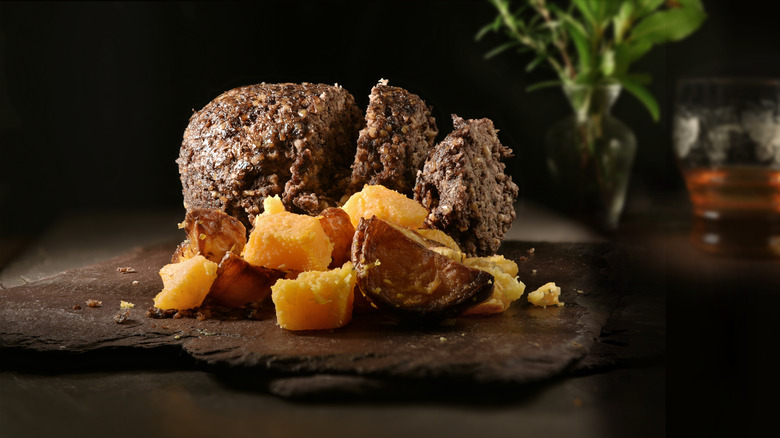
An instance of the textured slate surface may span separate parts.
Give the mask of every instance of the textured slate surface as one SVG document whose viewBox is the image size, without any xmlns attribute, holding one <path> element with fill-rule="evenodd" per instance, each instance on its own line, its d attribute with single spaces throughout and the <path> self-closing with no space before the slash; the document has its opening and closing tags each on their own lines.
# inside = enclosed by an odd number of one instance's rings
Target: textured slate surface
<svg viewBox="0 0 780 438">
<path fill-rule="evenodd" d="M 267 309 L 262 320 L 176 319 L 152 319 L 144 315 L 162 284 L 157 271 L 169 260 L 176 243 L 138 249 L 99 264 L 68 271 L 34 283 L 0 291 L 0 354 L 7 356 L 17 354 L 44 356 L 54 369 L 73 359 L 107 354 L 119 361 L 145 351 L 156 351 L 162 358 L 188 355 L 196 365 L 218 371 L 227 369 L 255 375 L 283 375 L 289 378 L 275 381 L 276 393 L 294 395 L 297 381 L 307 388 L 345 386 L 345 378 L 365 388 L 377 379 L 412 381 L 453 379 L 461 382 L 522 384 L 546 379 L 577 368 L 581 370 L 597 367 L 600 362 L 614 361 L 614 353 L 601 346 L 598 353 L 582 360 L 589 353 L 621 296 L 614 275 L 614 248 L 608 244 L 578 244 L 506 242 L 501 252 L 518 261 L 520 278 L 530 291 L 550 280 L 562 287 L 564 307 L 537 308 L 529 305 L 524 295 L 510 310 L 499 316 L 458 318 L 454 324 L 423 328 L 398 326 L 393 320 L 371 314 L 357 315 L 348 326 L 334 331 L 289 332 L 277 327 L 272 309 Z M 121 299 L 136 304 L 129 317 L 122 325 L 115 322 Z M 102 307 L 87 307 L 86 300 L 102 300 Z M 123 267 L 131 267 L 135 272 L 121 273 Z"/>
</svg>

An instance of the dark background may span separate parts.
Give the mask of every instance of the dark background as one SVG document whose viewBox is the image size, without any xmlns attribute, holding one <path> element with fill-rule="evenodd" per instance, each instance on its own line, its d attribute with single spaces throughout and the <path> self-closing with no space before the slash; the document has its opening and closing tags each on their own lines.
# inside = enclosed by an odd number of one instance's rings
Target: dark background
<svg viewBox="0 0 780 438">
<path fill-rule="evenodd" d="M 419 95 L 433 106 L 441 137 L 451 130 L 451 112 L 467 118 L 493 118 L 503 142 L 513 148 L 516 156 L 507 163 L 523 198 L 553 206 L 542 149 L 545 128 L 568 113 L 567 103 L 558 88 L 526 93 L 527 85 L 553 76 L 547 69 L 524 73 L 528 58 L 509 52 L 487 61 L 482 55 L 504 40 L 495 33 L 476 43 L 473 35 L 496 15 L 487 1 L 465 1 L 324 1 L 209 3 L 116 3 L 112 2 L 0 3 L 0 235 L 33 233 L 68 211 L 90 209 L 181 207 L 181 191 L 175 159 L 189 116 L 223 91 L 238 86 L 262 82 L 312 82 L 339 83 L 350 91 L 364 108 L 371 86 L 382 77 Z M 613 113 L 633 128 L 640 143 L 632 186 L 661 191 L 684 189 L 671 153 L 669 124 L 675 79 L 686 75 L 777 75 L 775 17 L 742 1 L 709 1 L 704 3 L 710 18 L 690 39 L 656 48 L 633 69 L 653 74 L 651 89 L 661 104 L 663 118 L 656 124 L 633 96 L 623 93 Z"/>
</svg>

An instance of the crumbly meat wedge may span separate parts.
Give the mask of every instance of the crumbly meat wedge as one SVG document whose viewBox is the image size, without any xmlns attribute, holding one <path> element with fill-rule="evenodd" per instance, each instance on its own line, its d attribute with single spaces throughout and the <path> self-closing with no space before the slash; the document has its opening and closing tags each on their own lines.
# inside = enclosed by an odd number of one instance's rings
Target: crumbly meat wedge
<svg viewBox="0 0 780 438">
<path fill-rule="evenodd" d="M 362 115 L 352 95 L 340 86 L 307 83 L 297 84 L 290 83 L 274 84 L 261 83 L 237 88 L 223 93 L 192 116 L 186 129 L 177 162 L 183 187 L 184 204 L 187 209 L 200 208 L 218 209 L 238 218 L 249 228 L 254 217 L 262 212 L 264 197 L 279 195 L 290 212 L 316 214 L 330 206 L 334 206 L 348 185 L 358 132 L 363 125 Z"/>
<path fill-rule="evenodd" d="M 357 145 L 357 150 L 352 168 L 351 193 L 359 191 L 366 184 L 381 185 L 411 197 L 415 182 L 417 171 L 421 169 L 428 152 L 432 147 L 438 131 L 430 107 L 418 96 L 402 88 L 387 85 L 387 80 L 381 80 L 371 91 L 365 118 L 366 125 L 360 132 Z"/>
<path fill-rule="evenodd" d="M 494 254 L 498 249 L 505 234 L 516 217 L 514 206 L 518 193 L 518 187 L 505 172 L 505 165 L 501 160 L 512 156 L 511 149 L 501 144 L 496 134 L 493 122 L 487 118 L 465 120 L 453 114 L 454 131 L 432 149 L 427 158 L 422 171 L 418 175 L 414 191 L 414 198 L 430 211 L 424 224 L 431 228 L 440 229 L 455 239 L 465 253 L 470 256 L 486 256 Z"/>
</svg>

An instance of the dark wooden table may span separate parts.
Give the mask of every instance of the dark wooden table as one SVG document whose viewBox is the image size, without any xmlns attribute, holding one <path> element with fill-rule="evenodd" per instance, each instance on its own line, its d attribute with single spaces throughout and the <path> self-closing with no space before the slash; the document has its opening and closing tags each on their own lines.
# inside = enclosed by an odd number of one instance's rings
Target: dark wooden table
<svg viewBox="0 0 780 438">
<path fill-rule="evenodd" d="M 0 436 L 201 436 L 230 435 L 295 436 L 316 434 L 322 436 L 437 436 L 656 437 L 690 431 L 695 436 L 718 436 L 722 433 L 752 430 L 767 410 L 760 395 L 772 387 L 768 358 L 772 353 L 771 315 L 778 292 L 780 261 L 723 259 L 700 253 L 687 243 L 688 207 L 684 197 L 676 195 L 662 199 L 635 198 L 618 233 L 607 238 L 556 213 L 527 202 L 518 203 L 518 219 L 508 238 L 513 240 L 560 242 L 610 242 L 623 250 L 624 288 L 628 293 L 604 328 L 604 339 L 593 348 L 605 351 L 622 344 L 622 355 L 611 364 L 517 388 L 511 392 L 447 391 L 437 394 L 361 391 L 346 397 L 286 398 L 284 384 L 264 391 L 207 370 L 189 367 L 186 360 L 149 360 L 58 369 L 56 364 L 31 364 L 37 357 L 0 358 Z M 0 285 L 8 288 L 35 281 L 66 269 L 92 264 L 140 246 L 179 238 L 180 211 L 148 211 L 144 212 L 86 212 L 65 217 L 7 262 L 0 273 Z M 333 384 L 321 379 L 311 385 Z"/>
</svg>

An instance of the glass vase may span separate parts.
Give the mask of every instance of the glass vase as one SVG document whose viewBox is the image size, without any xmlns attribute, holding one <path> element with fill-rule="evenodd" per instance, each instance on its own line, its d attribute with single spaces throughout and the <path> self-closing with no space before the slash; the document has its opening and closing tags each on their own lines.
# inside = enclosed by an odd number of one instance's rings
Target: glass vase
<svg viewBox="0 0 780 438">
<path fill-rule="evenodd" d="M 548 168 L 557 187 L 557 198 L 564 209 L 603 232 L 611 232 L 617 229 L 624 205 L 632 167 L 637 147 L 635 135 L 628 126 L 609 113 L 621 91 L 621 85 L 564 85 L 563 90 L 574 113 L 551 125 L 546 136 L 546 156 Z"/>
</svg>

